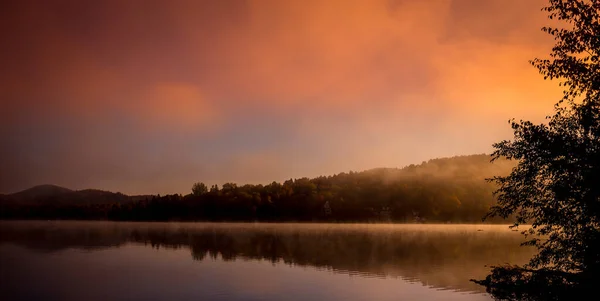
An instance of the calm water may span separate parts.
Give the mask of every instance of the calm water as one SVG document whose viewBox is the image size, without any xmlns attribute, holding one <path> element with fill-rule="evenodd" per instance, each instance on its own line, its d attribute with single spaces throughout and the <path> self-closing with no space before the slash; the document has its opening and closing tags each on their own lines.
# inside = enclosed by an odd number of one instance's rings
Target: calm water
<svg viewBox="0 0 600 301">
<path fill-rule="evenodd" d="M 504 226 L 478 225 L 373 225 L 161 223 L 62 222 L 0 222 L 0 300 L 284 300 L 490 300 L 483 290 L 468 279 L 485 277 L 489 265 L 507 263 L 524 263 L 533 253 L 532 248 L 518 247 L 524 237 Z"/>
</svg>

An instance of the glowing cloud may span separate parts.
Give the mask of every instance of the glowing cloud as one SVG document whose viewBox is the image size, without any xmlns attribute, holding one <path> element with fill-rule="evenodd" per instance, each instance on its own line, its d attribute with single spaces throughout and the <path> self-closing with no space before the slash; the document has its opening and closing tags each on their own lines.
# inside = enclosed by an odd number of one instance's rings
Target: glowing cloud
<svg viewBox="0 0 600 301">
<path fill-rule="evenodd" d="M 265 181 L 384 166 L 401 166 L 435 157 L 489 151 L 491 143 L 510 134 L 505 121 L 511 117 L 542 119 L 561 93 L 554 84 L 545 82 L 526 61 L 546 53 L 553 41 L 540 31 L 547 18 L 540 9 L 546 1 L 498 0 L 446 0 L 424 1 L 396 0 L 319 0 L 125 1 L 110 0 L 94 2 L 71 2 L 60 6 L 52 1 L 3 3 L 0 9 L 0 26 L 4 42 L 0 50 L 0 126 L 0 139 L 9 146 L 1 150 L 3 173 L 0 177 L 0 192 L 12 191 L 41 183 L 54 183 L 76 188 L 95 187 L 132 192 L 184 192 L 193 181 Z"/>
</svg>

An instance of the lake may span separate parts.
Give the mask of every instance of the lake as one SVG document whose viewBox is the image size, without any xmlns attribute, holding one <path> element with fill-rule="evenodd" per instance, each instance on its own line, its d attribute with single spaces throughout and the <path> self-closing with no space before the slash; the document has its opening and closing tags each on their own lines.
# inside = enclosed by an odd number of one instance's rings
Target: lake
<svg viewBox="0 0 600 301">
<path fill-rule="evenodd" d="M 7 300 L 305 300 L 491 300 L 483 288 L 469 281 L 473 278 L 482 279 L 490 269 L 486 266 L 507 263 L 524 264 L 535 252 L 534 248 L 518 246 L 524 239 L 520 232 L 512 231 L 505 225 L 440 225 L 330 224 L 192 223 L 134 223 L 112 222 L 25 221 L 12 222 L 0 222 L 0 299 Z"/>
</svg>

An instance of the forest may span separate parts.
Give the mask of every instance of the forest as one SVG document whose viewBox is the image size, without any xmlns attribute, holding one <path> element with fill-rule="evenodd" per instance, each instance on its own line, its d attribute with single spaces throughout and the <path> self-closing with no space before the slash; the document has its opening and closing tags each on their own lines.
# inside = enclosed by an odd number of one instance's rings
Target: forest
<svg viewBox="0 0 600 301">
<path fill-rule="evenodd" d="M 191 192 L 187 194 L 133 196 L 91 189 L 78 191 L 46 185 L 44 189 L 36 188 L 13 194 L 0 196 L 0 219 L 60 219 L 83 220 L 150 221 L 253 221 L 276 222 L 288 221 L 301 222 L 390 222 L 413 223 L 478 223 L 496 201 L 492 193 L 496 188 L 495 184 L 488 182 L 486 178 L 508 174 L 516 163 L 508 160 L 497 160 L 491 164 L 489 155 L 481 154 L 429 160 L 418 165 L 410 165 L 403 168 L 378 168 L 360 172 L 344 172 L 335 175 L 293 179 L 262 185 L 228 183 L 208 186 L 200 182 L 193 184 Z M 499 218 L 485 220 L 492 223 L 506 221 Z"/>
</svg>

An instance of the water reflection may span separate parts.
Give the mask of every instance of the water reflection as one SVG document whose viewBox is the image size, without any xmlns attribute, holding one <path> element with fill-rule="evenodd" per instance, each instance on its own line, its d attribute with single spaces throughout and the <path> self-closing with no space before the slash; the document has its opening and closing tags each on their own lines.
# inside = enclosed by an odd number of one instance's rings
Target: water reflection
<svg viewBox="0 0 600 301">
<path fill-rule="evenodd" d="M 468 281 L 472 278 L 483 278 L 489 270 L 486 265 L 509 263 L 523 263 L 532 255 L 534 250 L 518 246 L 523 239 L 519 233 L 508 230 L 506 226 L 476 225 L 369 225 L 293 224 L 234 224 L 146 223 L 74 222 L 1 222 L 0 227 L 0 244 L 11 243 L 41 252 L 52 252 L 71 248 L 92 250 L 134 244 L 160 249 L 190 249 L 192 259 L 201 261 L 208 258 L 230 261 L 238 259 L 255 260 L 267 260 L 274 263 L 281 262 L 294 266 L 309 266 L 341 273 L 353 274 L 368 277 L 399 277 L 405 280 L 437 288 L 471 292 L 483 292 L 482 288 Z"/>
</svg>

